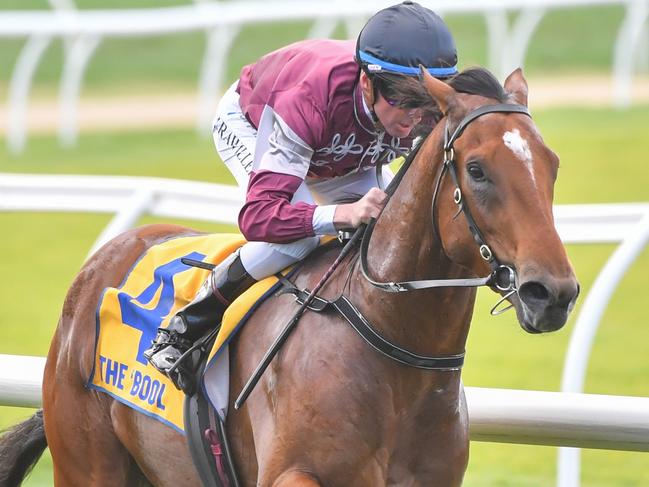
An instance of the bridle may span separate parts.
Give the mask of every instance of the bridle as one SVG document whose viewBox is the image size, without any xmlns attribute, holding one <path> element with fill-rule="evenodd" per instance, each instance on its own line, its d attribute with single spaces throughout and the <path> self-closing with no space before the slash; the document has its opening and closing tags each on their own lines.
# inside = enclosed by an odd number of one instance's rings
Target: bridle
<svg viewBox="0 0 649 487">
<path fill-rule="evenodd" d="M 333 305 L 372 346 L 391 359 L 406 365 L 431 370 L 460 370 L 464 361 L 464 352 L 453 355 L 437 357 L 420 356 L 402 348 L 380 336 L 369 323 L 344 295 L 332 303 L 317 297 L 317 293 L 339 265 L 354 249 L 359 238 L 362 238 L 360 250 L 361 271 L 363 276 L 373 285 L 387 292 L 405 292 L 418 289 L 445 287 L 474 287 L 486 285 L 495 287 L 502 292 L 508 292 L 492 309 L 492 314 L 499 314 L 509 308 L 495 311 L 500 304 L 517 291 L 515 270 L 511 267 L 500 263 L 486 243 L 467 206 L 463 200 L 458 180 L 453 144 L 459 138 L 466 126 L 479 117 L 488 113 L 521 113 L 531 116 L 524 106 L 511 104 L 496 104 L 481 107 L 469 113 L 460 123 L 451 135 L 446 121 L 443 166 L 436 181 L 431 210 L 431 217 L 435 226 L 434 212 L 436 199 L 444 175 L 449 171 L 455 185 L 454 200 L 467 219 L 469 227 L 480 250 L 480 255 L 491 265 L 492 273 L 482 278 L 456 279 L 443 279 L 397 282 L 379 282 L 372 279 L 367 272 L 367 254 L 370 240 L 376 221 L 372 219 L 366 228 L 360 226 L 341 251 L 336 259 L 311 291 L 298 291 L 300 307 L 278 335 L 242 389 L 234 405 L 235 409 L 239 409 L 257 384 L 261 376 L 296 326 L 303 313 L 308 309 L 316 309 L 311 304 L 320 301 L 322 310 L 327 305 Z M 421 143 L 408 156 L 404 164 L 386 190 L 388 197 L 392 196 L 415 157 Z M 346 312 L 341 306 L 348 308 Z"/>
<path fill-rule="evenodd" d="M 455 157 L 454 144 L 471 122 L 486 114 L 493 113 L 520 113 L 532 117 L 525 106 L 514 104 L 493 104 L 480 107 L 472 111 L 464 117 L 451 134 L 448 117 L 446 121 L 443 164 L 436 181 L 432 201 L 431 216 L 435 230 L 439 236 L 435 216 L 436 201 L 444 174 L 449 173 L 455 186 L 453 198 L 458 208 L 458 213 L 463 213 L 471 233 L 478 247 L 481 257 L 490 265 L 492 272 L 487 276 L 475 278 L 418 280 L 398 282 L 381 282 L 373 280 L 369 275 L 367 259 L 369 244 L 376 220 L 371 221 L 364 232 L 360 249 L 361 272 L 365 279 L 374 286 L 387 292 L 397 293 L 421 289 L 444 287 L 468 287 L 493 286 L 502 293 L 506 293 L 491 310 L 492 315 L 499 314 L 509 309 L 511 305 L 503 309 L 497 309 L 504 301 L 517 292 L 516 284 L 517 278 L 515 268 L 501 263 L 487 243 L 462 195 L 458 177 Z M 418 151 L 421 144 L 409 154 L 401 169 L 386 190 L 388 198 L 392 196 Z"/>
</svg>

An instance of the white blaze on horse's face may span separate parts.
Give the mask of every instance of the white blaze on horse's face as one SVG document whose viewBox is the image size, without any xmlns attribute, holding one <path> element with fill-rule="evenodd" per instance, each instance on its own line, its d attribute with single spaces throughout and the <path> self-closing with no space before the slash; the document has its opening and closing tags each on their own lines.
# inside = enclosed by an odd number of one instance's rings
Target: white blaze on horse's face
<svg viewBox="0 0 649 487">
<path fill-rule="evenodd" d="M 533 183 L 536 184 L 532 164 L 532 154 L 528 143 L 521 135 L 518 129 L 513 129 L 512 131 L 508 131 L 503 134 L 503 139 L 505 146 L 513 152 L 515 156 L 525 164 L 531 174 Z"/>
</svg>

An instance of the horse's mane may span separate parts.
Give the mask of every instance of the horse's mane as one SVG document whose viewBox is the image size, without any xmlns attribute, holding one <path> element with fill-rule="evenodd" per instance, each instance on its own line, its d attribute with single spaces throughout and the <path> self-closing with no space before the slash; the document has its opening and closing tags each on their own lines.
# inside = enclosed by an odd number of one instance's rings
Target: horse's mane
<svg viewBox="0 0 649 487">
<path fill-rule="evenodd" d="M 447 82 L 455 91 L 472 95 L 477 95 L 489 98 L 494 99 L 499 103 L 510 103 L 511 99 L 510 95 L 499 82 L 491 72 L 484 68 L 478 67 L 473 67 L 462 71 L 448 80 Z M 418 125 L 413 135 L 416 137 L 427 137 L 433 129 L 426 123 Z M 439 122 L 444 116 L 436 105 L 428 115 L 429 119 L 434 121 L 433 126 Z"/>
<path fill-rule="evenodd" d="M 478 67 L 466 69 L 455 76 L 447 83 L 457 91 L 466 94 L 478 95 L 497 100 L 500 103 L 505 103 L 509 101 L 509 95 L 495 77 L 488 70 Z"/>
</svg>

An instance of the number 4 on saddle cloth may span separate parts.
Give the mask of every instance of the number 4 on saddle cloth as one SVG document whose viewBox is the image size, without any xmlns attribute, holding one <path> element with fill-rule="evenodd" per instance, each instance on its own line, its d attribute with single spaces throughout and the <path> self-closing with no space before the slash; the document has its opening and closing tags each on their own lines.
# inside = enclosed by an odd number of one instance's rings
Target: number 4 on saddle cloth
<svg viewBox="0 0 649 487">
<path fill-rule="evenodd" d="M 164 328 L 177 311 L 191 301 L 209 274 L 209 270 L 188 265 L 182 259 L 192 259 L 216 265 L 246 242 L 239 234 L 215 234 L 174 238 L 152 247 L 138 260 L 119 287 L 105 289 L 100 299 L 96 315 L 96 328 L 95 363 L 88 382 L 88 387 L 107 393 L 119 401 L 184 433 L 183 408 L 184 394 L 173 385 L 172 381 L 149 364 L 143 353 L 149 347 L 159 328 Z M 228 307 L 208 358 L 201 383 L 203 392 L 222 420 L 227 412 L 229 380 L 229 358 L 227 345 L 258 304 L 282 285 L 277 277 L 272 276 L 256 283 Z"/>
</svg>

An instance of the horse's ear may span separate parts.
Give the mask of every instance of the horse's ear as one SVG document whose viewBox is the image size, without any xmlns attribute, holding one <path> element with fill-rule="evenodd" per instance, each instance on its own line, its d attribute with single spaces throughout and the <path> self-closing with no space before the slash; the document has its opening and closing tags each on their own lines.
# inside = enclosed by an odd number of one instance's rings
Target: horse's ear
<svg viewBox="0 0 649 487">
<path fill-rule="evenodd" d="M 511 94 L 516 102 L 521 105 L 527 106 L 528 100 L 528 86 L 521 68 L 516 68 L 506 79 L 504 85 L 505 90 Z"/>
<path fill-rule="evenodd" d="M 450 105 L 456 93 L 452 87 L 442 81 L 435 78 L 421 65 L 419 65 L 421 78 L 429 94 L 435 101 L 444 115 L 447 115 L 449 110 Z"/>
</svg>

